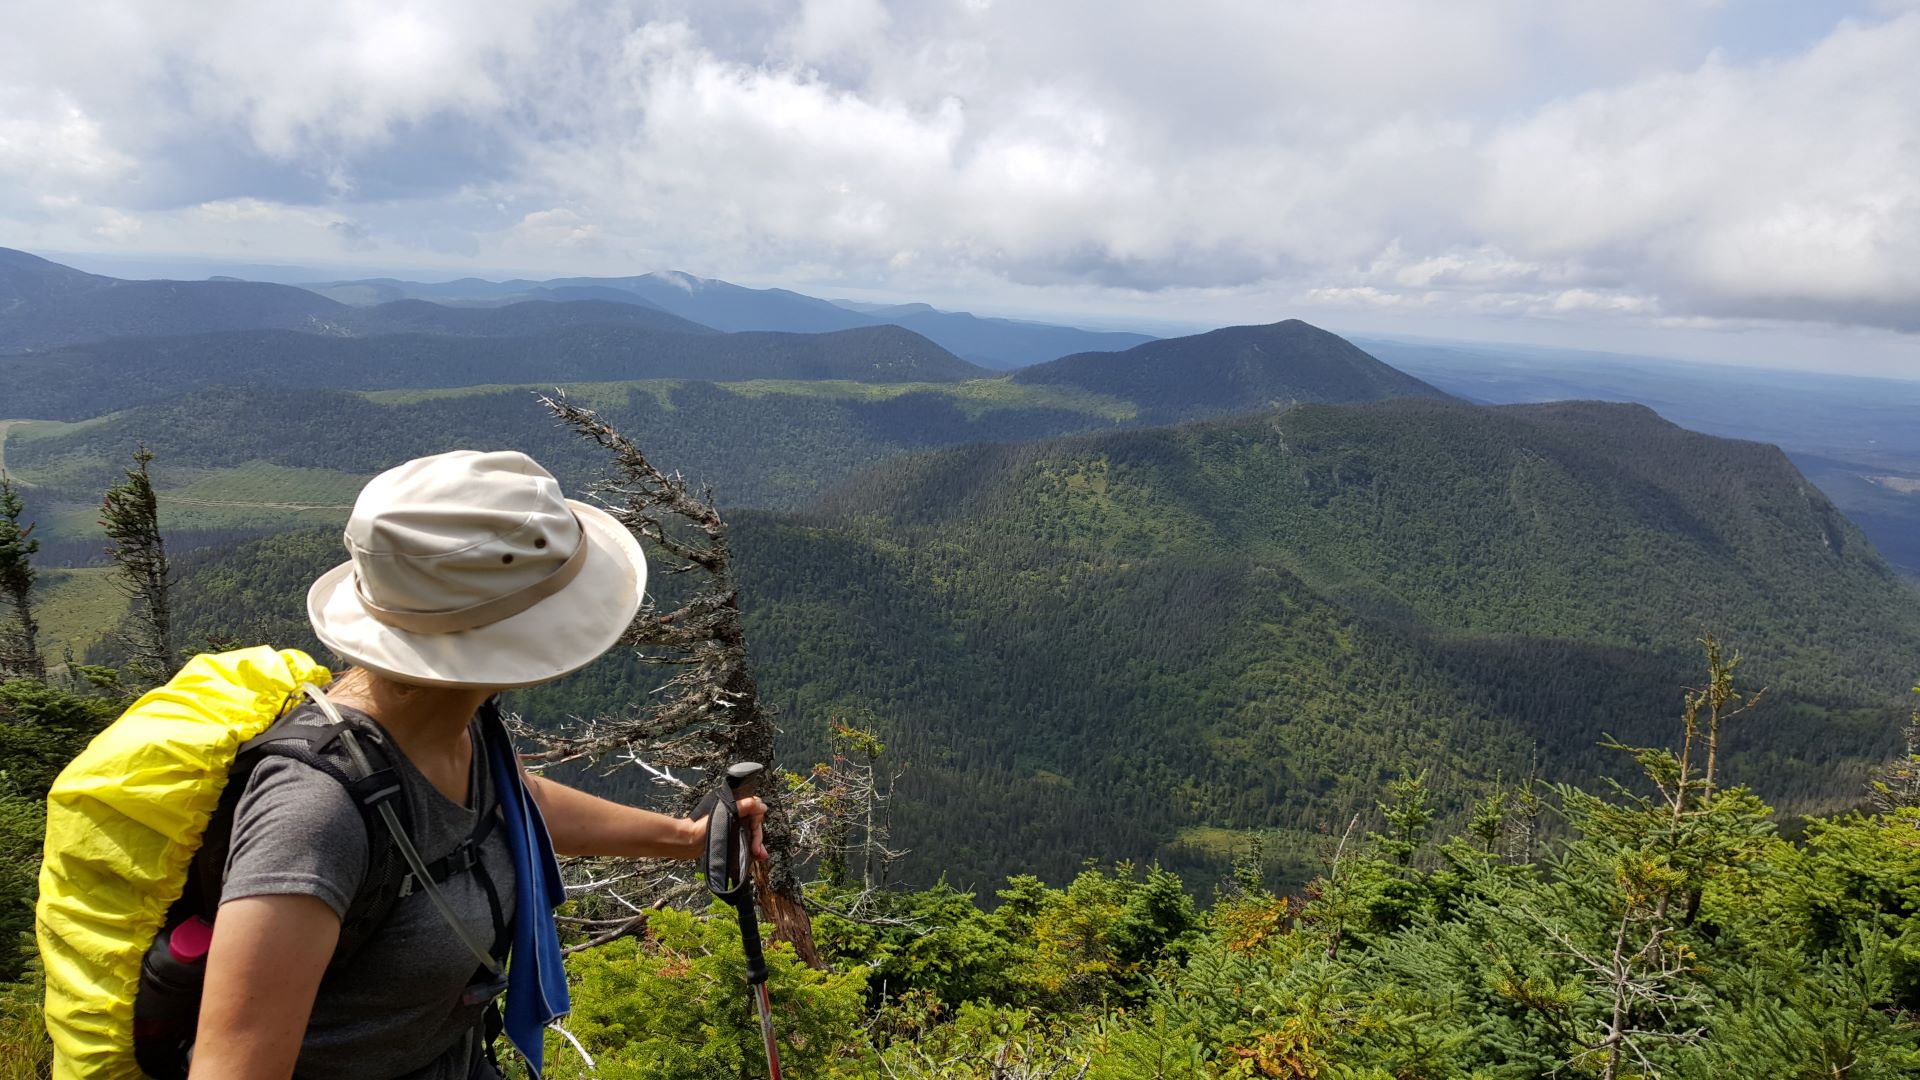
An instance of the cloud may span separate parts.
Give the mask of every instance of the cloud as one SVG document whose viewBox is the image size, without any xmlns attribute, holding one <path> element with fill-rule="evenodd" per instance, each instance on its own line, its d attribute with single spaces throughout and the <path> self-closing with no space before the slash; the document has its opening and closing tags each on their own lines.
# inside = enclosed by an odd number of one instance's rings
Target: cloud
<svg viewBox="0 0 1920 1080">
<path fill-rule="evenodd" d="M 342 245 L 347 251 L 362 252 L 374 250 L 378 247 L 372 230 L 363 223 L 347 220 L 337 220 L 329 223 L 327 228 L 340 239 Z"/>
<path fill-rule="evenodd" d="M 1474 222 L 1516 253 L 1571 258 L 1613 268 L 1659 291 L 1672 306 L 1708 314 L 1797 316 L 1920 328 L 1920 13 L 1878 25 L 1845 24 L 1802 57 L 1742 66 L 1714 57 L 1697 69 L 1579 95 L 1494 131 L 1486 146 L 1487 178 Z"/>
<path fill-rule="evenodd" d="M 892 19 L 881 0 L 803 0 L 799 15 L 787 35 L 787 42 L 793 56 L 802 63 L 830 62 L 849 55 L 866 57 L 883 45 L 883 36 Z"/>
<path fill-rule="evenodd" d="M 140 0 L 94 0 L 84 3 L 28 5 L 8 13 L 8 33 L 0 38 L 0 101 L 22 94 L 56 95 L 122 158 L 168 159 L 176 150 L 206 152 L 208 141 L 221 137 L 271 161 L 292 162 L 349 190 L 354 156 L 385 145 L 408 126 L 447 116 L 494 117 L 514 104 L 508 91 L 553 58 L 542 53 L 545 21 L 563 6 L 558 0 L 350 0 L 262 5 L 221 0 L 154 5 Z"/>
<path fill-rule="evenodd" d="M 207 223 L 224 226 L 259 223 L 274 224 L 291 223 L 320 227 L 331 226 L 331 222 L 326 214 L 311 208 L 287 205 L 250 197 L 210 201 L 193 208 L 193 215 Z"/>
<path fill-rule="evenodd" d="M 130 158 L 107 143 L 96 120 L 59 88 L 0 86 L 0 183 L 42 195 L 62 196 L 73 190 L 94 190 L 123 176 L 133 164 Z"/>
<path fill-rule="evenodd" d="M 580 215 L 569 209 L 558 208 L 527 213 L 514 229 L 516 239 L 530 249 L 543 250 L 598 247 L 601 242 L 601 231 L 599 226 L 583 219 Z"/>
<path fill-rule="evenodd" d="M 90 5 L 30 5 L 0 49 L 0 221 L 79 244 L 114 212 L 143 227 L 136 242 L 319 255 L 371 247 L 396 255 L 444 253 L 578 272 L 679 268 L 752 280 L 825 281 L 920 292 L 1044 290 L 1173 308 L 1195 294 L 1290 298 L 1331 308 L 1573 320 L 1796 319 L 1920 330 L 1920 10 L 1885 2 L 1797 46 L 1755 56 L 1710 47 L 1749 6 L 1700 0 L 1511 0 L 1135 4 L 845 0 L 409 0 L 164 5 L 102 0 Z"/>
</svg>

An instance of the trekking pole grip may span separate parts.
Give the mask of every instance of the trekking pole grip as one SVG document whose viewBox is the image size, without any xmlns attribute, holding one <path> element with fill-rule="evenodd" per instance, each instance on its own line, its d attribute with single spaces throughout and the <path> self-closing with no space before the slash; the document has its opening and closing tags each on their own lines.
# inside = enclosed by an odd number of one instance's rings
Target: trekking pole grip
<svg viewBox="0 0 1920 1080">
<path fill-rule="evenodd" d="M 751 985 L 761 985 L 767 981 L 768 974 L 751 884 L 745 884 L 734 901 L 738 913 L 746 965 L 746 980 Z M 753 762 L 740 762 L 728 768 L 726 780 L 729 791 L 734 801 L 757 794 L 766 771 L 763 765 Z M 737 879 L 743 883 L 751 882 L 752 842 L 751 828 L 747 820 L 737 816 L 733 820 L 733 826 L 738 832 L 732 849 L 738 853 Z"/>
</svg>

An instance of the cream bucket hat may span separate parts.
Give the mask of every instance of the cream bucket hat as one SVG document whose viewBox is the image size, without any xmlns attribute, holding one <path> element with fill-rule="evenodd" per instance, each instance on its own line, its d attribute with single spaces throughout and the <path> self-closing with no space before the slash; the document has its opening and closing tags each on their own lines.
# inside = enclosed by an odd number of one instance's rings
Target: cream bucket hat
<svg viewBox="0 0 1920 1080">
<path fill-rule="evenodd" d="M 354 664 L 406 683 L 447 687 L 506 688 L 538 684 L 582 668 L 616 644 L 635 616 L 645 592 L 646 567 L 641 548 L 626 528 L 602 509 L 564 498 L 557 480 L 525 454 L 518 452 L 457 451 L 411 460 L 372 479 L 357 498 L 343 537 L 351 560 L 325 573 L 308 591 L 308 619 L 322 643 Z"/>
</svg>

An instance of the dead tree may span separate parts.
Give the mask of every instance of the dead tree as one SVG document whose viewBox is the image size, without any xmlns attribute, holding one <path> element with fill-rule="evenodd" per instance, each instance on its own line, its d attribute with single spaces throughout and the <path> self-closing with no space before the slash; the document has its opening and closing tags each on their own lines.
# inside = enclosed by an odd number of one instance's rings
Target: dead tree
<svg viewBox="0 0 1920 1080">
<path fill-rule="evenodd" d="M 526 757 L 531 765 L 584 762 L 603 769 L 634 768 L 644 771 L 667 791 L 669 808 L 687 814 L 733 763 L 749 759 L 773 766 L 775 725 L 760 701 L 745 638 L 728 528 L 708 491 L 695 492 L 683 478 L 659 470 L 637 446 L 591 412 L 558 396 L 539 399 L 563 423 L 611 454 L 610 472 L 586 494 L 616 517 L 651 550 L 653 583 L 688 576 L 690 595 L 662 611 L 651 594 L 621 642 L 636 650 L 638 662 L 674 672 L 646 704 L 628 715 L 593 717 L 558 733 L 524 731 L 545 749 Z M 696 899 L 700 886 L 672 863 L 644 862 L 616 866 L 604 863 L 580 865 L 580 892 L 602 898 L 600 916 L 584 927 L 591 940 L 608 940 L 641 928 L 651 908 Z M 771 867 L 756 869 L 763 906 L 776 927 L 775 939 L 789 941 L 808 963 L 818 964 L 796 866 L 804 858 L 795 843 L 792 801 L 777 780 L 762 788 L 769 810 L 765 828 Z"/>
<path fill-rule="evenodd" d="M 890 846 L 892 797 L 902 770 L 884 768 L 880 762 L 885 750 L 868 717 L 858 724 L 833 717 L 829 725 L 832 760 L 818 764 L 790 793 L 795 846 L 817 862 L 820 879 L 832 888 L 832 900 L 818 900 L 820 906 L 852 921 L 891 921 L 872 914 L 873 901 L 886 887 L 890 869 L 908 853 Z"/>
<path fill-rule="evenodd" d="M 128 668 L 140 682 L 159 682 L 171 677 L 177 662 L 172 635 L 170 600 L 171 572 L 158 520 L 157 499 L 146 467 L 154 455 L 142 445 L 134 454 L 135 467 L 125 470 L 126 480 L 104 492 L 101 522 L 109 540 L 107 552 L 120 570 L 119 586 L 132 603 L 129 631 L 121 637 L 130 650 Z"/>
<path fill-rule="evenodd" d="M 45 677 L 45 666 L 37 645 L 38 626 L 34 616 L 32 595 L 35 573 L 31 558 L 39 549 L 39 540 L 32 538 L 33 524 L 20 524 L 25 502 L 10 479 L 0 474 L 0 597 L 11 609 L 11 618 L 0 626 L 0 678 L 21 677 L 40 679 Z"/>
</svg>

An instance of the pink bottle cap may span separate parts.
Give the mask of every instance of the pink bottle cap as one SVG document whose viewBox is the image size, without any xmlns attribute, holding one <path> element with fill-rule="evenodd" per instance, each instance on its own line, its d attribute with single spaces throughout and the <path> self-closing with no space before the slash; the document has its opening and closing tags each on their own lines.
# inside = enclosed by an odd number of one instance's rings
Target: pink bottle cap
<svg viewBox="0 0 1920 1080">
<path fill-rule="evenodd" d="M 169 937 L 169 952 L 176 961 L 189 964 L 197 964 L 203 962 L 210 948 L 213 929 L 211 924 L 199 917 L 189 919 L 175 927 Z"/>
</svg>

